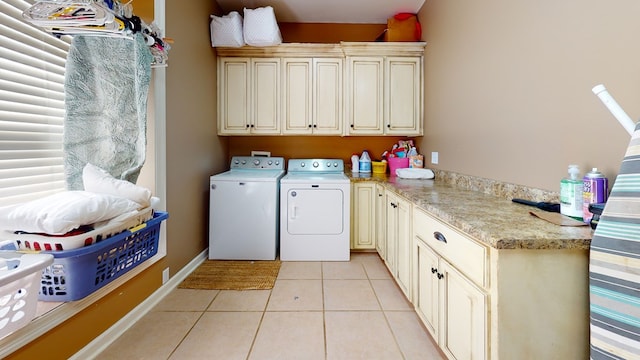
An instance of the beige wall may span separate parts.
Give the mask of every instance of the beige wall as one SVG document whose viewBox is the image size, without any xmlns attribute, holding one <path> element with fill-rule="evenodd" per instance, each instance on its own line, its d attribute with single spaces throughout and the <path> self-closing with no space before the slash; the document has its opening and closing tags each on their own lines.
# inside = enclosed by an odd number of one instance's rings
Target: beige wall
<svg viewBox="0 0 640 360">
<path fill-rule="evenodd" d="M 597 166 L 613 181 L 630 137 L 590 89 L 601 82 L 635 121 L 640 115 L 640 48 L 638 44 L 640 3 L 634 0 L 532 1 L 487 0 L 482 2 L 451 0 L 427 0 L 419 15 L 427 45 L 425 55 L 425 135 L 420 146 L 423 152 L 439 151 L 439 165 L 431 167 L 556 191 L 568 165 L 576 162 L 583 172 Z"/>
<path fill-rule="evenodd" d="M 208 246 L 208 216 L 209 176 L 228 167 L 227 156 L 227 138 L 217 138 L 216 125 L 216 71 L 215 52 L 211 46 L 209 32 L 209 15 L 217 11 L 215 2 L 208 0 L 188 1 L 166 0 L 167 35 L 175 40 L 169 55 L 169 64 L 167 72 L 167 209 L 170 215 L 167 225 L 167 254 L 166 263 L 172 275 L 179 270 Z"/>
</svg>

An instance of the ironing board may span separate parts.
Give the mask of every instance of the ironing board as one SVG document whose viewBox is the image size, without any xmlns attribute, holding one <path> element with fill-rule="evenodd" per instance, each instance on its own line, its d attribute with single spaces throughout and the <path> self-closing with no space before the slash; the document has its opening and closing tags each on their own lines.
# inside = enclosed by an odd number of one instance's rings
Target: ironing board
<svg viewBox="0 0 640 360">
<path fill-rule="evenodd" d="M 640 359 L 640 123 L 636 126 L 610 195 L 602 214 L 591 243 L 589 273 L 590 305 L 590 359 Z"/>
</svg>

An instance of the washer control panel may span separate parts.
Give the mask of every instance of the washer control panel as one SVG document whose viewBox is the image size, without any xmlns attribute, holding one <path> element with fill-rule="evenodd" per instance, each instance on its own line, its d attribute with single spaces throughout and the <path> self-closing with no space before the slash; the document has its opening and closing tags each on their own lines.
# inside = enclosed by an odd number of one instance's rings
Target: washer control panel
<svg viewBox="0 0 640 360">
<path fill-rule="evenodd" d="M 257 169 L 280 170 L 284 170 L 284 164 L 285 162 L 283 157 L 273 157 L 251 156 L 233 156 L 231 161 L 230 168 L 233 169 Z"/>
</svg>

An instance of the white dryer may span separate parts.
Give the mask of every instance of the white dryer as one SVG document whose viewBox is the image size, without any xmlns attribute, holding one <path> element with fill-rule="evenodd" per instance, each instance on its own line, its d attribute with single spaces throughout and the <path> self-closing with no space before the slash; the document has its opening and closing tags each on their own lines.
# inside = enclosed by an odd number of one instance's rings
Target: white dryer
<svg viewBox="0 0 640 360">
<path fill-rule="evenodd" d="M 281 204 L 280 227 L 280 259 L 284 261 L 350 261 L 350 181 L 344 173 L 344 162 L 339 159 L 290 159 L 288 163 L 288 172 L 280 181 L 281 186 L 280 199 Z"/>
<path fill-rule="evenodd" d="M 209 235 L 209 259 L 236 260 L 273 260 L 277 257 L 279 234 L 279 194 L 280 180 L 284 175 L 284 159 L 280 157 L 264 157 L 236 156 L 231 160 L 230 170 L 210 177 L 210 212 Z"/>
</svg>

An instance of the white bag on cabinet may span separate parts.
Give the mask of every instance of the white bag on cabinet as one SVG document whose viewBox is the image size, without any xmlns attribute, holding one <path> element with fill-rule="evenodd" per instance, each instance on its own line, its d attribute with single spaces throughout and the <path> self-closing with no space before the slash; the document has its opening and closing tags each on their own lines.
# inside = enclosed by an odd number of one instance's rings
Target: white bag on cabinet
<svg viewBox="0 0 640 360">
<path fill-rule="evenodd" d="M 220 17 L 220 16 L 211 15 L 211 19 L 210 26 L 212 47 L 241 47 L 245 44 L 243 36 L 243 20 L 241 15 L 237 11 L 233 11 L 228 14 Z"/>
<path fill-rule="evenodd" d="M 243 30 L 245 43 L 252 46 L 269 46 L 281 44 L 282 40 L 281 34 L 276 20 L 274 11 L 271 6 L 268 6 L 255 9 L 250 9 L 244 8 L 244 25 Z"/>
</svg>

